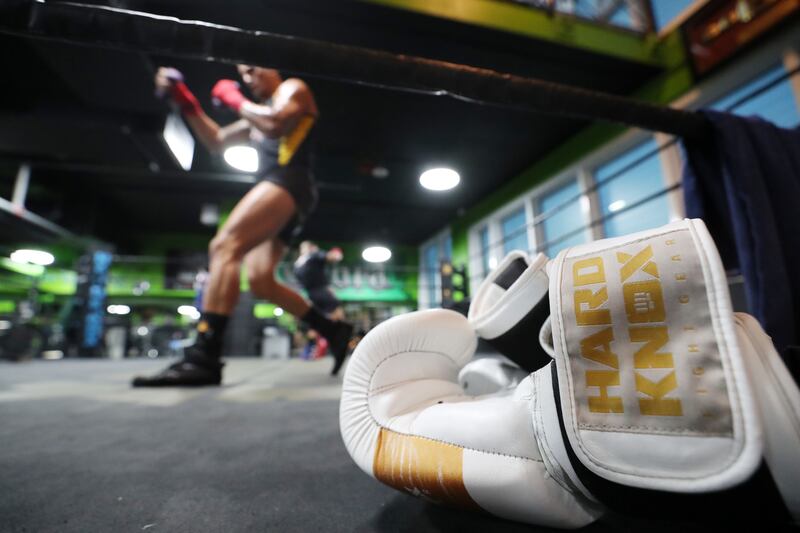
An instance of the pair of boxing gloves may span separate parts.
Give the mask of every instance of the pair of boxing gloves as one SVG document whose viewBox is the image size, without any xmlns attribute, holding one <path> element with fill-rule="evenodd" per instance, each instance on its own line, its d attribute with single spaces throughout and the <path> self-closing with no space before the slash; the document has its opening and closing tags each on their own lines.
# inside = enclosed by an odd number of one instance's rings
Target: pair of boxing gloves
<svg viewBox="0 0 800 533">
<path fill-rule="evenodd" d="M 169 96 L 183 114 L 191 116 L 199 114 L 202 109 L 198 100 L 185 83 L 183 75 L 179 70 L 169 67 L 159 69 L 159 74 L 169 81 L 169 89 L 159 88 L 156 92 L 156 97 L 163 98 Z M 216 105 L 224 105 L 237 113 L 247 99 L 241 92 L 238 82 L 227 79 L 222 79 L 215 84 L 211 91 L 212 101 Z"/>
<path fill-rule="evenodd" d="M 484 511 L 511 520 L 559 528 L 579 528 L 612 511 L 663 520 L 747 520 L 795 522 L 800 518 L 800 392 L 766 334 L 751 316 L 732 311 L 725 274 L 712 238 L 701 220 L 682 220 L 657 229 L 568 248 L 552 260 L 513 251 L 477 290 L 468 318 L 449 310 L 427 310 L 394 317 L 373 329 L 356 348 L 344 377 L 340 410 L 340 429 L 347 450 L 360 468 L 383 483 L 434 502 Z M 521 380 L 491 364 L 463 376 L 474 355 L 479 335 L 522 367 Z M 476 396 L 464 391 L 481 375 L 498 390 Z"/>
</svg>

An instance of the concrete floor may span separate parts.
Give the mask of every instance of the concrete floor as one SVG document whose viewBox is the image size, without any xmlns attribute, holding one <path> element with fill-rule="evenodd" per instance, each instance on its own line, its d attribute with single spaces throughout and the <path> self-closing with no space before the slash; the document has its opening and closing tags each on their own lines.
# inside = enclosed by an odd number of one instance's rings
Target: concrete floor
<svg viewBox="0 0 800 533">
<path fill-rule="evenodd" d="M 274 361 L 229 359 L 223 386 L 195 389 L 133 389 L 128 385 L 133 374 L 155 372 L 167 363 L 162 360 L 73 360 L 0 363 L 0 532 L 148 532 L 357 531 L 484 531 L 513 532 L 537 530 L 484 515 L 437 507 L 379 484 L 358 469 L 347 454 L 338 430 L 338 401 L 342 379 L 328 376 L 332 361 Z M 615 518 L 589 526 L 590 531 L 688 531 L 684 528 Z"/>
</svg>

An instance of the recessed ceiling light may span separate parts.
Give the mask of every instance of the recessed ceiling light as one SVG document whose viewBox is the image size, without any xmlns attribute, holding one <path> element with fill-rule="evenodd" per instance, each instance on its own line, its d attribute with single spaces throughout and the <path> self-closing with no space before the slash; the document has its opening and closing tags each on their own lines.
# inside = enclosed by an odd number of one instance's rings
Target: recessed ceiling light
<svg viewBox="0 0 800 533">
<path fill-rule="evenodd" d="M 14 251 L 10 256 L 11 260 L 20 263 L 29 263 L 44 266 L 52 264 L 54 261 L 54 256 L 47 252 L 38 250 L 26 249 L 22 249 Z"/>
<path fill-rule="evenodd" d="M 113 304 L 106 307 L 109 314 L 120 315 L 125 315 L 129 314 L 131 310 L 129 306 L 120 304 Z"/>
<path fill-rule="evenodd" d="M 276 307 L 274 310 L 274 316 L 281 316 L 284 314 L 284 310 L 280 307 Z"/>
<path fill-rule="evenodd" d="M 430 190 L 439 191 L 443 191 L 451 189 L 457 186 L 460 181 L 460 176 L 456 171 L 448 168 L 435 168 L 427 170 L 421 174 L 419 179 L 422 186 Z"/>
<path fill-rule="evenodd" d="M 228 164 L 234 168 L 246 172 L 256 172 L 259 167 L 259 159 L 257 150 L 249 146 L 238 145 L 227 148 L 224 152 L 223 157 Z"/>
<path fill-rule="evenodd" d="M 379 263 L 384 262 L 391 258 L 392 253 L 388 248 L 381 246 L 372 246 L 363 250 L 362 257 L 365 261 L 373 263 Z"/>
</svg>

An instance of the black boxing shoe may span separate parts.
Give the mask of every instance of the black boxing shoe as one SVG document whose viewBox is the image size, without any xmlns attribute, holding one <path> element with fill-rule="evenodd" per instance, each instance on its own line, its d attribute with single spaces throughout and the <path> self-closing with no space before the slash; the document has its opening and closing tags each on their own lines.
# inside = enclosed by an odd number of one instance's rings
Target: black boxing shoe
<svg viewBox="0 0 800 533">
<path fill-rule="evenodd" d="M 329 343 L 329 348 L 334 358 L 334 365 L 331 371 L 331 376 L 336 376 L 342 367 L 349 352 L 349 347 L 354 330 L 354 326 L 348 322 L 340 321 L 336 321 L 335 333 L 327 338 Z"/>
<path fill-rule="evenodd" d="M 132 387 L 170 387 L 175 386 L 192 387 L 197 386 L 220 385 L 222 380 L 222 368 L 224 364 L 217 359 L 204 355 L 200 350 L 190 346 L 181 360 L 171 365 L 159 373 L 151 376 L 137 376 L 132 381 Z"/>
</svg>

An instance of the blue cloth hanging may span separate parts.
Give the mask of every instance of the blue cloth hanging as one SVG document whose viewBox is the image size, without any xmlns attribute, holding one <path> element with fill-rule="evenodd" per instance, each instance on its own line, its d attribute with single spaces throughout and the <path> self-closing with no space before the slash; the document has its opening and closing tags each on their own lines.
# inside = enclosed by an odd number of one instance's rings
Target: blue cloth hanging
<svg viewBox="0 0 800 533">
<path fill-rule="evenodd" d="M 711 123 L 712 136 L 703 140 L 683 140 L 684 159 L 683 186 L 687 217 L 704 219 L 716 242 L 726 269 L 740 271 L 744 278 L 749 311 L 756 317 L 770 336 L 796 380 L 800 377 L 800 257 L 800 130 L 780 128 L 757 117 L 742 117 L 714 111 L 701 111 Z"/>
</svg>

